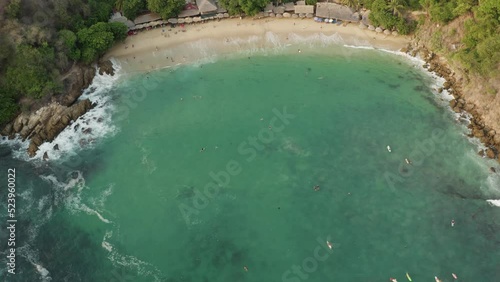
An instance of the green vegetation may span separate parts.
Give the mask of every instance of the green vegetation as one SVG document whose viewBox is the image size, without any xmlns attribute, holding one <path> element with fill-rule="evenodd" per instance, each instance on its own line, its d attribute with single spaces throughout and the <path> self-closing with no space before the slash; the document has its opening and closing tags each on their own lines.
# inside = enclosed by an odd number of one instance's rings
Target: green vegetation
<svg viewBox="0 0 500 282">
<path fill-rule="evenodd" d="M 140 13 L 147 10 L 159 13 L 164 19 L 175 16 L 180 12 L 185 4 L 185 0 L 46 0 L 43 5 L 38 0 L 7 0 L 3 14 L 0 14 L 0 125 L 10 120 L 19 110 L 18 101 L 23 97 L 38 99 L 48 95 L 60 94 L 62 87 L 59 77 L 71 68 L 74 63 L 80 62 L 88 64 L 96 60 L 117 41 L 122 40 L 126 37 L 127 28 L 121 23 L 107 23 L 113 8 L 122 11 L 127 18 L 133 19 Z M 370 19 L 374 25 L 405 34 L 411 33 L 417 28 L 416 16 L 420 25 L 430 22 L 445 24 L 463 15 L 469 19 L 465 23 L 465 35 L 460 48 L 453 53 L 453 57 L 459 59 L 467 70 L 487 76 L 497 75 L 500 63 L 500 0 L 341 0 L 342 3 L 355 9 L 366 8 L 371 10 Z M 267 0 L 220 0 L 219 4 L 233 14 L 253 15 L 261 11 L 271 1 Z M 443 42 L 443 32 L 437 32 L 432 35 L 430 43 L 436 51 L 447 51 Z M 412 11 L 425 11 L 426 15 L 412 16 Z M 456 36 L 458 30 L 452 29 L 447 36 Z M 307 4 L 315 4 L 317 0 L 306 0 Z M 291 0 L 280 0 L 276 2 L 283 3 Z"/>
<path fill-rule="evenodd" d="M 167 19 L 170 17 L 176 16 L 179 12 L 181 12 L 184 5 L 185 5 L 185 1 L 183 0 L 147 0 L 147 6 L 150 11 L 155 12 L 161 15 L 163 19 Z"/>
<path fill-rule="evenodd" d="M 114 4 L 114 0 L 49 0 L 47 5 L 40 5 L 39 1 L 31 0 L 10 0 L 6 6 L 4 15 L 0 15 L 0 125 L 4 124 L 14 117 L 19 111 L 18 101 L 22 98 L 38 99 L 47 96 L 61 93 L 62 89 L 60 75 L 68 70 L 76 62 L 90 63 L 94 61 L 118 40 L 123 40 L 126 36 L 127 27 L 120 23 L 108 23 Z"/>
<path fill-rule="evenodd" d="M 479 5 L 472 8 L 474 17 L 465 22 L 466 33 L 463 40 L 465 47 L 458 52 L 458 57 L 465 66 L 469 69 L 484 75 L 498 74 L 500 62 L 500 1 L 496 0 L 482 0 Z"/>
<path fill-rule="evenodd" d="M 226 9 L 227 9 L 230 14 L 239 14 L 243 13 L 247 15 L 254 15 L 262 11 L 265 6 L 271 1 L 268 0 L 220 0 L 219 3 Z"/>
</svg>

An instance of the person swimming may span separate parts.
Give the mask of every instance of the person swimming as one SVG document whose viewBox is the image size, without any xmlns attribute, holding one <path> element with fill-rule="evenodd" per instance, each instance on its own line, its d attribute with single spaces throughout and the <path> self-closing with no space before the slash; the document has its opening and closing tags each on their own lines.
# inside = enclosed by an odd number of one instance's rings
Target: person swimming
<svg viewBox="0 0 500 282">
<path fill-rule="evenodd" d="M 313 187 L 314 191 L 319 191 L 320 190 L 320 186 L 318 185 L 316 185 Z"/>
</svg>

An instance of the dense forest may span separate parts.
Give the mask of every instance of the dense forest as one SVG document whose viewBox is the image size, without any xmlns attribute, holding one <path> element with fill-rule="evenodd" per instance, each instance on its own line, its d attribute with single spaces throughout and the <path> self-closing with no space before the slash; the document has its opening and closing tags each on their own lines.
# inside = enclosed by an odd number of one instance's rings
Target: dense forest
<svg viewBox="0 0 500 282">
<path fill-rule="evenodd" d="M 19 101 L 23 98 L 36 99 L 62 93 L 60 77 L 76 63 L 92 63 L 116 42 L 126 37 L 127 27 L 120 23 L 107 23 L 113 10 L 123 11 L 126 17 L 133 19 L 140 13 L 148 10 L 159 13 L 165 19 L 177 15 L 185 5 L 185 0 L 49 0 L 45 1 L 25 0 L 9 0 L 0 5 L 0 85 L 0 126 L 11 119 L 20 111 Z M 441 24 L 446 24 L 458 17 L 466 17 L 464 34 L 461 47 L 449 55 L 462 63 L 467 70 L 487 76 L 498 74 L 500 59 L 500 0 L 338 0 L 343 4 L 357 10 L 364 8 L 371 10 L 370 19 L 374 25 L 408 34 L 418 29 L 418 25 L 430 21 Z M 242 14 L 253 15 L 260 12 L 269 0 L 221 0 L 218 2 L 232 14 Z M 307 0 L 307 4 L 315 4 L 317 0 Z M 279 0 L 274 3 L 290 2 Z M 416 15 L 413 11 L 422 11 Z"/>
</svg>

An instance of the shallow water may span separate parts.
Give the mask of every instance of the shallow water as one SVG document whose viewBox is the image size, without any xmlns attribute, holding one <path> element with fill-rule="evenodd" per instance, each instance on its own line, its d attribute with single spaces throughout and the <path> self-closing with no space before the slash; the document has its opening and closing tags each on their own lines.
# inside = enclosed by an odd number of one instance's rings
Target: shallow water
<svg viewBox="0 0 500 282">
<path fill-rule="evenodd" d="M 452 281 L 452 272 L 465 281 L 494 281 L 500 270 L 500 209 L 487 204 L 486 199 L 499 198 L 498 176 L 487 172 L 490 164 L 475 155 L 475 147 L 464 138 L 463 129 L 440 104 L 444 104 L 431 90 L 432 81 L 415 66 L 396 56 L 376 51 L 339 49 L 313 51 L 296 54 L 234 58 L 209 64 L 188 66 L 129 77 L 108 91 L 113 110 L 111 124 L 120 131 L 93 143 L 94 148 L 80 151 L 76 159 L 52 161 L 46 164 L 13 159 L 9 148 L 2 147 L 2 169 L 15 166 L 18 172 L 20 229 L 17 240 L 23 247 L 17 276 L 7 276 L 6 281 L 37 281 L 43 272 L 35 266 L 45 267 L 53 281 L 384 281 L 391 277 L 403 280 L 407 271 L 415 281 L 431 281 L 436 275 L 444 281 Z M 328 239 L 333 245 L 333 251 L 325 245 Z M 405 164 L 404 158 L 410 158 L 412 165 Z M 2 205 L 7 201 L 1 193 Z"/>
</svg>

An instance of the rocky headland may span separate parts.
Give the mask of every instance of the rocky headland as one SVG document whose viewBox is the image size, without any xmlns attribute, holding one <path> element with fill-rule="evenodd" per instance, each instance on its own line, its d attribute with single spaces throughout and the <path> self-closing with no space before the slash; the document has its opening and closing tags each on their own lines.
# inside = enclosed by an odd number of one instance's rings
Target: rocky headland
<svg viewBox="0 0 500 282">
<path fill-rule="evenodd" d="M 85 65 L 76 65 L 72 67 L 70 71 L 61 77 L 63 88 L 62 94 L 53 96 L 39 101 L 24 101 L 20 103 L 26 108 L 12 121 L 3 127 L 0 134 L 12 139 L 19 135 L 23 141 L 28 139 L 30 142 L 27 153 L 31 157 L 35 156 L 41 144 L 52 141 L 70 124 L 95 106 L 89 99 L 78 100 L 85 89 L 89 87 L 98 70 L 100 74 L 106 73 L 111 75 L 115 74 L 111 61 L 99 62 L 98 67 Z M 46 160 L 49 156 L 45 153 L 43 157 Z"/>
<path fill-rule="evenodd" d="M 481 150 L 477 154 L 491 159 L 495 159 L 500 163 L 500 133 L 499 124 L 491 121 L 495 119 L 494 115 L 498 114 L 487 111 L 490 109 L 490 99 L 485 98 L 483 99 L 474 99 L 470 96 L 477 94 L 470 86 L 479 83 L 478 81 L 470 81 L 471 79 L 465 76 L 460 70 L 456 71 L 450 65 L 446 59 L 430 50 L 418 41 L 414 41 L 402 50 L 412 56 L 417 56 L 425 61 L 424 67 L 430 72 L 433 72 L 446 80 L 442 88 L 438 89 L 439 92 L 446 90 L 454 97 L 449 104 L 450 108 L 457 113 L 461 113 L 470 117 L 468 127 L 470 131 L 468 135 L 471 138 L 478 138 L 487 149 Z M 486 120 L 484 115 L 489 115 Z"/>
</svg>

